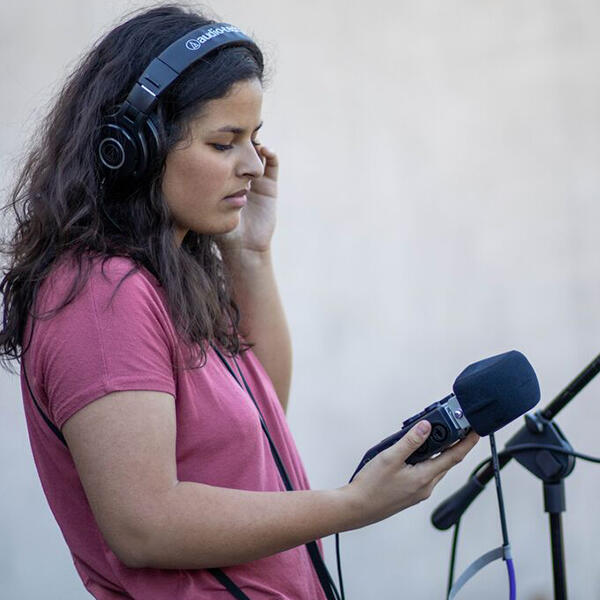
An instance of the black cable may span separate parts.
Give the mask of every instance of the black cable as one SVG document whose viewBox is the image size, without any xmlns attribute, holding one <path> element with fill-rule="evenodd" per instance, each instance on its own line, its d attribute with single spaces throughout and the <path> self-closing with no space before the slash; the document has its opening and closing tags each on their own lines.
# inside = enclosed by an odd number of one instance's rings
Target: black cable
<svg viewBox="0 0 600 600">
<path fill-rule="evenodd" d="M 505 451 L 511 455 L 523 451 L 540 449 L 544 449 L 562 454 L 570 455 L 591 462 L 600 464 L 600 458 L 570 450 L 555 447 L 551 445 L 537 444 L 521 444 L 510 447 L 511 448 Z"/>
<path fill-rule="evenodd" d="M 340 588 L 341 600 L 345 600 L 345 594 L 342 573 L 341 563 L 340 542 L 340 537 L 339 533 L 335 534 L 336 557 L 338 577 L 339 587 Z"/>
<path fill-rule="evenodd" d="M 587 461 L 600 464 L 600 458 L 573 451 L 544 444 L 520 444 L 514 446 L 509 449 L 504 450 L 498 454 L 498 459 L 516 454 L 523 451 L 540 450 L 547 450 L 576 457 Z M 492 458 L 489 457 L 477 465 L 469 477 L 474 477 L 483 468 L 488 466 L 492 462 Z"/>
<path fill-rule="evenodd" d="M 252 393 L 238 362 L 234 355 L 233 360 L 245 388 L 256 408 L 260 417 L 262 427 L 270 445 L 271 451 L 282 477 L 285 486 L 288 491 L 293 491 L 293 487 L 290 479 L 280 455 L 267 427 L 266 423 L 259 406 Z M 310 557 L 326 595 L 329 595 L 325 582 L 329 583 L 329 590 L 333 595 L 335 600 L 342 600 L 333 580 L 327 568 L 315 541 L 306 544 Z M 220 355 L 221 360 L 228 364 L 222 355 Z M 218 355 L 221 353 L 213 346 Z M 239 382 L 234 374 L 235 379 Z"/>
<path fill-rule="evenodd" d="M 460 518 L 456 523 L 454 527 L 453 540 L 452 544 L 449 570 L 447 588 L 447 597 L 448 599 L 451 591 L 454 579 L 454 574 L 456 558 L 456 554 L 460 522 Z"/>
<path fill-rule="evenodd" d="M 263 431 L 269 443 L 272 455 L 284 484 L 288 491 L 293 491 L 293 486 L 286 470 L 282 459 L 270 434 L 261 410 L 249 386 L 237 360 L 234 355 L 232 358 L 241 379 L 241 382 L 235 374 L 232 367 L 223 355 L 215 345 L 211 345 L 218 357 L 241 388 L 246 390 L 257 410 Z M 322 557 L 315 541 L 305 544 L 309 554 L 310 558 L 325 594 L 329 599 L 333 596 L 333 600 L 341 600 L 339 593 Z"/>
<path fill-rule="evenodd" d="M 508 546 L 509 542 L 505 511 L 503 497 L 500 478 L 500 470 L 498 456 L 495 443 L 495 437 L 492 431 L 489 436 L 492 453 L 491 459 L 494 467 L 494 475 L 496 486 L 500 516 L 502 534 L 503 538 L 503 546 Z"/>
</svg>

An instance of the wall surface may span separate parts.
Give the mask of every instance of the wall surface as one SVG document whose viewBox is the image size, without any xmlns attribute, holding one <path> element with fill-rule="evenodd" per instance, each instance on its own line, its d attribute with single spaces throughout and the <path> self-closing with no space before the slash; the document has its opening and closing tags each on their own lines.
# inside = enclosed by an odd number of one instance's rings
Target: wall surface
<svg viewBox="0 0 600 600">
<path fill-rule="evenodd" d="M 265 100 L 263 142 L 277 151 L 281 161 L 279 220 L 275 239 L 276 269 L 294 339 L 295 369 L 289 420 L 314 488 L 341 487 L 366 449 L 395 430 L 405 418 L 447 394 L 456 375 L 471 361 L 516 347 L 525 353 L 538 371 L 545 406 L 598 352 L 600 336 L 600 247 L 598 240 L 600 173 L 600 4 L 594 1 L 382 0 L 365 4 L 351 1 L 213 0 L 211 11 L 253 34 L 263 45 L 273 72 Z M 98 0 L 30 0 L 0 4 L 0 185 L 5 193 L 32 131 L 79 56 L 126 12 L 145 3 Z M 0 597 L 13 599 L 56 598 L 72 600 L 87 598 L 37 480 L 23 418 L 18 377 L 5 372 L 0 375 L 0 466 L 4 483 L 0 497 Z M 348 599 L 443 599 L 451 536 L 433 529 L 428 520 L 433 507 L 465 481 L 472 468 L 490 452 L 484 439 L 474 452 L 439 484 L 430 500 L 374 526 L 341 535 L 346 590 Z M 521 600 L 552 598 L 551 563 L 541 484 L 514 463 L 502 475 Z M 570 597 L 584 600 L 600 598 L 598 555 L 600 470 L 581 461 L 566 482 L 565 549 Z M 491 485 L 463 518 L 457 570 L 501 542 L 494 490 Z M 557 418 L 576 450 L 599 455 L 600 379 L 590 384 Z M 497 562 L 462 591 L 461 600 L 507 598 L 505 567 Z M 514 423 L 497 435 L 501 445 L 520 424 Z M 332 539 L 326 541 L 328 563 L 336 570 Z"/>
</svg>

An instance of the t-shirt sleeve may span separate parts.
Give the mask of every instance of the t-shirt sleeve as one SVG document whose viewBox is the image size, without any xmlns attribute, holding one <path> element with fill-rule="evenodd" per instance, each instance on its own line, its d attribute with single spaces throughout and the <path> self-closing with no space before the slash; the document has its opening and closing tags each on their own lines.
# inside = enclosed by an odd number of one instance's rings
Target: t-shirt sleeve
<svg viewBox="0 0 600 600">
<path fill-rule="evenodd" d="M 50 417 L 59 428 L 76 412 L 91 402 L 111 392 L 130 390 L 149 390 L 165 392 L 175 396 L 175 383 L 173 365 L 174 347 L 173 332 L 165 305 L 157 291 L 143 274 L 135 272 L 119 283 L 127 269 L 113 269 L 106 274 L 93 272 L 85 286 L 75 299 L 50 319 L 37 321 L 35 327 L 41 329 L 36 336 L 41 379 L 47 400 Z"/>
</svg>

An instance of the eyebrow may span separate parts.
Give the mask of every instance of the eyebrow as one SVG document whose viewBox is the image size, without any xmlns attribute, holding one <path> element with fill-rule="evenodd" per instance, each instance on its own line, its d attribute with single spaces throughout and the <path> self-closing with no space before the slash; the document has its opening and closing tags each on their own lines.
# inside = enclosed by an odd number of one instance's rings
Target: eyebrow
<svg viewBox="0 0 600 600">
<path fill-rule="evenodd" d="M 242 135 L 246 133 L 246 130 L 242 128 L 231 126 L 225 126 L 215 131 L 220 132 L 229 132 L 233 133 L 237 135 Z M 255 132 L 259 130 L 262 126 L 264 122 L 261 122 L 256 129 L 252 131 Z"/>
</svg>

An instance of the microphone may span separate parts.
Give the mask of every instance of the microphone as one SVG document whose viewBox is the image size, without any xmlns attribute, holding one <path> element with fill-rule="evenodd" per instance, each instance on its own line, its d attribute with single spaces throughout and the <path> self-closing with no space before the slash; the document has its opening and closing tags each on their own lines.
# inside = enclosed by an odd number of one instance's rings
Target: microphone
<svg viewBox="0 0 600 600">
<path fill-rule="evenodd" d="M 519 352 L 515 350 L 479 361 L 465 368 L 456 379 L 453 388 L 454 393 L 459 401 L 473 429 L 481 436 L 486 436 L 500 429 L 533 408 L 539 402 L 540 396 L 539 382 L 533 368 L 525 356 Z"/>
<path fill-rule="evenodd" d="M 540 389 L 536 374 L 526 357 L 520 352 L 514 350 L 473 363 L 465 368 L 455 380 L 451 394 L 403 422 L 402 429 L 383 440 L 366 453 L 352 476 L 351 481 L 362 468 L 378 454 L 400 440 L 417 421 L 428 420 L 432 426 L 430 435 L 423 445 L 410 455 L 406 462 L 410 464 L 416 464 L 444 450 L 457 441 L 464 438 L 472 428 L 479 436 L 485 436 L 500 429 L 535 406 L 540 398 Z"/>
</svg>

